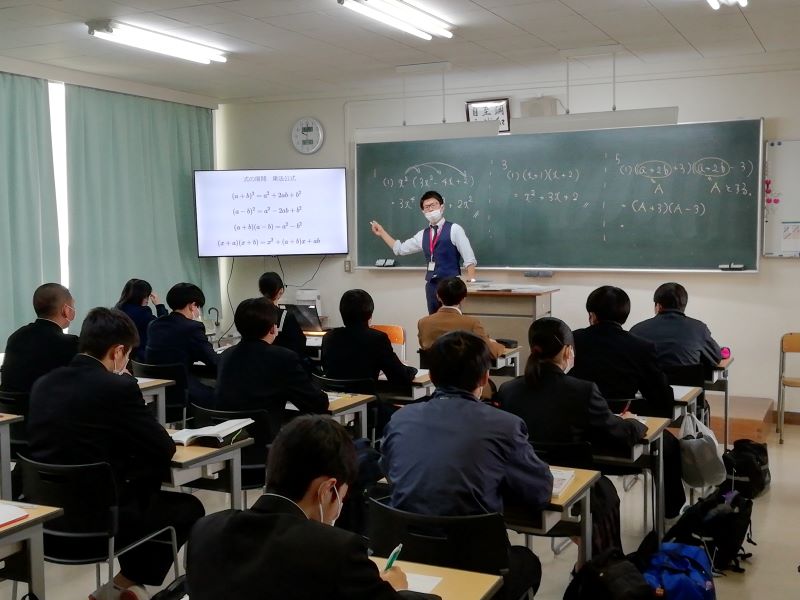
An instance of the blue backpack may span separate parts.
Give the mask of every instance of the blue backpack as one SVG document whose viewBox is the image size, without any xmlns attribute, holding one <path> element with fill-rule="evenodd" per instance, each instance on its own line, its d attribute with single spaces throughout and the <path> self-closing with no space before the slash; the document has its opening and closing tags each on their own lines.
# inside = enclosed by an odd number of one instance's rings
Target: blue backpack
<svg viewBox="0 0 800 600">
<path fill-rule="evenodd" d="M 644 574 L 646 580 L 656 592 L 656 596 L 669 600 L 715 600 L 716 596 L 710 560 L 703 547 L 674 543 L 663 543 L 659 551 L 651 557 L 649 565 Z"/>
</svg>

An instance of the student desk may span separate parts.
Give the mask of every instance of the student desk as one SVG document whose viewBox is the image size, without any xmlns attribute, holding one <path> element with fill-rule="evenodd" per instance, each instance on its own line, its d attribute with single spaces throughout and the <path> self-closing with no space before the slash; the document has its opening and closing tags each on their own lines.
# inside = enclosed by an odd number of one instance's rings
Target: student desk
<svg viewBox="0 0 800 600">
<path fill-rule="evenodd" d="M 671 424 L 671 419 L 656 417 L 640 417 L 644 422 L 647 428 L 643 442 L 632 447 L 628 455 L 613 455 L 593 454 L 593 461 L 600 465 L 604 464 L 624 466 L 640 467 L 651 471 L 656 487 L 656 507 L 655 526 L 659 542 L 663 538 L 665 523 L 663 447 L 663 432 Z M 652 454 L 647 458 L 651 460 L 641 461 L 645 449 L 649 450 L 652 444 L 656 445 L 657 456 L 654 464 Z"/>
<path fill-rule="evenodd" d="M 353 414 L 358 416 L 360 432 L 360 437 L 368 437 L 367 426 L 367 404 L 375 399 L 375 396 L 364 394 L 339 393 L 327 392 L 329 400 L 329 405 L 328 409 L 333 417 L 343 422 L 345 416 Z M 286 402 L 286 410 L 298 411 L 297 407 L 290 402 Z"/>
<path fill-rule="evenodd" d="M 720 361 L 713 369 L 711 379 L 704 382 L 704 389 L 708 391 L 722 391 L 724 394 L 724 417 L 723 440 L 723 448 L 728 449 L 729 429 L 729 374 L 728 369 L 734 360 L 733 356 Z"/>
<path fill-rule="evenodd" d="M 10 429 L 12 424 L 22 421 L 24 417 L 22 416 L 10 414 L 0 414 L 0 499 L 9 500 L 12 498 L 11 482 L 11 450 L 10 445 L 11 437 L 11 433 Z"/>
<path fill-rule="evenodd" d="M 670 385 L 673 390 L 675 407 L 674 411 L 673 418 L 677 418 L 689 412 L 693 414 L 696 412 L 697 399 L 703 391 L 703 388 L 690 386 Z"/>
<path fill-rule="evenodd" d="M 511 376 L 515 377 L 521 375 L 521 367 L 520 362 L 521 350 L 520 346 L 515 348 L 507 348 L 502 354 L 492 361 L 490 369 L 490 373 L 499 376 Z"/>
<path fill-rule="evenodd" d="M 146 403 L 154 402 L 155 404 L 157 419 L 162 426 L 166 424 L 166 387 L 175 385 L 175 381 L 171 380 L 157 379 L 139 377 L 137 382 L 144 398 Z"/>
<path fill-rule="evenodd" d="M 590 500 L 591 488 L 602 475 L 599 471 L 552 466 L 551 468 L 574 471 L 574 477 L 560 495 L 551 497 L 550 503 L 541 511 L 539 519 L 522 516 L 518 508 L 511 508 L 504 516 L 507 528 L 526 535 L 526 542 L 529 535 L 547 535 L 558 524 L 562 522 L 574 522 L 572 514 L 572 508 L 577 505 L 580 509 L 580 532 L 581 544 L 579 548 L 578 562 L 579 566 L 591 559 L 592 549 L 592 525 L 590 509 Z"/>
<path fill-rule="evenodd" d="M 395 564 L 407 574 L 415 574 L 441 578 L 441 580 L 431 592 L 439 596 L 444 600 L 482 600 L 490 598 L 499 590 L 503 583 L 503 577 L 496 575 L 473 572 L 449 568 L 422 564 L 398 560 Z M 386 558 L 371 557 L 381 571 L 387 562 Z"/>
<path fill-rule="evenodd" d="M 242 509 L 241 454 L 241 449 L 254 443 L 251 437 L 220 448 L 212 448 L 194 445 L 187 446 L 177 445 L 171 464 L 170 480 L 164 483 L 172 487 L 188 485 L 193 481 L 203 478 L 213 478 L 223 467 L 225 462 L 230 472 L 230 487 L 231 509 Z"/>
<path fill-rule="evenodd" d="M 24 509 L 29 513 L 27 518 L 5 526 L 0 527 L 0 553 L 3 547 L 23 543 L 30 575 L 30 591 L 41 600 L 45 600 L 44 554 L 43 543 L 43 523 L 63 514 L 63 509 L 54 507 L 17 503 L 6 503 L 15 505 Z"/>
</svg>

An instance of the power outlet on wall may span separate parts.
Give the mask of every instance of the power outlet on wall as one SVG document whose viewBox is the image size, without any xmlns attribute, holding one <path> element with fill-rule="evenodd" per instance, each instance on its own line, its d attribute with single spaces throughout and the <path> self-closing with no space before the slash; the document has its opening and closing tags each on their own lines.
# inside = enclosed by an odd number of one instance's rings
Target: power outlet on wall
<svg viewBox="0 0 800 600">
<path fill-rule="evenodd" d="M 348 273 L 352 272 L 352 264 L 350 259 L 344 261 L 344 271 Z"/>
</svg>

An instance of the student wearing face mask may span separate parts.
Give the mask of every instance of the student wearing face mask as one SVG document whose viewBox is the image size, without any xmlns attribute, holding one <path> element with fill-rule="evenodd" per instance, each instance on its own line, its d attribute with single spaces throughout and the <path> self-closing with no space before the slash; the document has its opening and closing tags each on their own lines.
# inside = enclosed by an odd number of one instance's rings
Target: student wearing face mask
<svg viewBox="0 0 800 600">
<path fill-rule="evenodd" d="M 341 512 L 342 503 L 356 475 L 356 453 L 351 439 L 344 427 L 325 416 L 304 416 L 296 419 L 281 429 L 270 449 L 267 470 L 266 493 L 247 511 L 230 510 L 215 513 L 200 520 L 192 530 L 187 555 L 187 580 L 191 600 L 218 600 L 222 598 L 257 598 L 261 600 L 303 600 L 324 598 L 330 600 L 387 600 L 429 597 L 424 595 L 398 591 L 407 588 L 406 576 L 397 566 L 382 574 L 368 557 L 366 541 L 361 536 L 332 526 Z"/>
<path fill-rule="evenodd" d="M 495 397 L 501 408 L 522 418 L 527 425 L 530 441 L 544 443 L 590 442 L 594 447 L 618 451 L 630 448 L 642 439 L 647 427 L 635 419 L 625 419 L 613 414 L 594 383 L 575 378 L 567 374 L 573 365 L 575 356 L 572 332 L 564 322 L 556 318 L 546 317 L 534 321 L 529 329 L 528 335 L 531 352 L 524 375 L 502 385 Z M 593 523 L 593 555 L 611 547 L 621 547 L 620 532 L 619 498 L 613 484 L 604 476 L 593 489 L 591 496 L 591 508 Z"/>
<path fill-rule="evenodd" d="M 171 458 L 175 451 L 174 443 L 146 406 L 135 379 L 124 371 L 130 354 L 138 343 L 136 327 L 128 316 L 116 309 L 96 308 L 89 312 L 83 324 L 79 340 L 79 353 L 68 366 L 56 369 L 36 382 L 31 393 L 29 414 L 26 420 L 32 459 L 51 464 L 81 464 L 105 462 L 110 465 L 115 477 L 119 502 L 119 529 L 114 541 L 119 549 L 148 534 L 167 526 L 175 527 L 179 546 L 184 543 L 191 527 L 204 513 L 202 503 L 190 494 L 160 491 L 161 482 L 169 475 Z M 168 544 L 146 543 L 119 557 L 120 572 L 108 583 L 88 596 L 90 600 L 140 600 L 149 597 L 145 585 L 161 585 L 172 564 L 172 552 Z M 48 540 L 48 555 L 66 557 L 97 552 L 96 545 L 79 539 Z"/>
<path fill-rule="evenodd" d="M 468 238 L 462 226 L 445 220 L 443 215 L 445 206 L 443 197 L 437 191 L 426 191 L 420 199 L 420 209 L 430 225 L 405 241 L 394 239 L 377 221 L 371 221 L 372 232 L 383 240 L 393 251 L 395 255 L 407 255 L 422 251 L 425 257 L 426 271 L 426 296 L 429 315 L 435 313 L 441 305 L 437 296 L 437 286 L 439 281 L 445 278 L 460 275 L 462 261 L 469 281 L 475 281 L 476 259 Z"/>
<path fill-rule="evenodd" d="M 205 301 L 205 296 L 199 287 L 190 283 L 178 283 L 169 290 L 166 297 L 167 304 L 172 312 L 151 322 L 148 328 L 148 336 L 145 359 L 148 364 L 184 364 L 187 370 L 189 401 L 202 406 L 213 407 L 214 390 L 200 382 L 199 377 L 215 378 L 218 356 L 206 336 L 204 324 L 199 321 Z M 203 363 L 204 367 L 198 368 L 193 365 L 197 362 Z"/>
</svg>

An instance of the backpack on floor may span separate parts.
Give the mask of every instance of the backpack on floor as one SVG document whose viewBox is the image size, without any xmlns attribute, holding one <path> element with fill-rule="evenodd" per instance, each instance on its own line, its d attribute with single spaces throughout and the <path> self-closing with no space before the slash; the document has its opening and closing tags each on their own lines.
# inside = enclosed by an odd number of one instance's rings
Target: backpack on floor
<svg viewBox="0 0 800 600">
<path fill-rule="evenodd" d="M 743 548 L 744 540 L 756 546 L 752 538 L 751 516 L 752 512 L 752 500 L 735 491 L 727 491 L 719 490 L 688 508 L 673 527 L 665 534 L 664 541 L 701 546 L 711 558 L 715 570 L 720 571 L 728 569 L 737 572 L 745 572 L 739 561 L 751 558 L 752 553 L 746 553 Z"/>
<path fill-rule="evenodd" d="M 567 588 L 562 600 L 651 600 L 655 598 L 654 592 L 642 574 L 631 561 L 627 559 L 618 548 L 611 548 L 594 557 L 589 561 L 577 572 Z"/>
<path fill-rule="evenodd" d="M 674 543 L 663 543 L 659 551 L 650 558 L 649 565 L 643 576 L 655 591 L 657 597 L 672 600 L 716 600 L 711 562 L 703 547 Z"/>
<path fill-rule="evenodd" d="M 771 474 L 769 468 L 767 446 L 748 439 L 740 439 L 733 442 L 733 449 L 725 452 L 723 458 L 727 472 L 725 488 L 736 490 L 748 498 L 756 498 L 768 487 L 771 481 Z"/>
</svg>

